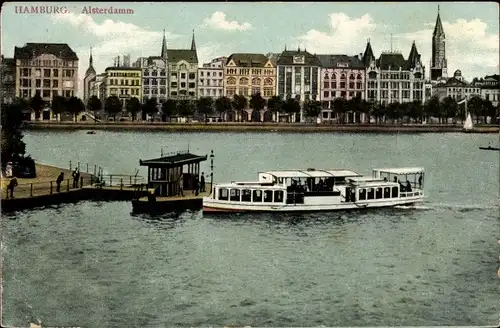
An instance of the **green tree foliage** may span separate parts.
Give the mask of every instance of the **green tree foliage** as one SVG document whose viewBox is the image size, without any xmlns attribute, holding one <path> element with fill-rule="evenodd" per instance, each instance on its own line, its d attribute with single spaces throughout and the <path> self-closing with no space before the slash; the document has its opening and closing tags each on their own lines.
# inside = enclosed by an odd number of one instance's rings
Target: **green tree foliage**
<svg viewBox="0 0 500 328">
<path fill-rule="evenodd" d="M 135 121 L 137 117 L 137 113 L 141 110 L 141 104 L 138 98 L 134 97 L 131 98 L 126 100 L 126 109 L 131 115 L 132 116 L 132 120 Z"/>
<path fill-rule="evenodd" d="M 195 108 L 196 106 L 194 101 L 187 99 L 183 99 L 178 102 L 177 111 L 178 109 L 178 115 L 186 117 L 191 116 L 194 114 Z"/>
<path fill-rule="evenodd" d="M 210 97 L 200 97 L 196 102 L 196 109 L 198 113 L 204 115 L 204 121 L 207 122 L 207 116 L 213 113 L 214 109 L 214 100 Z"/>
<path fill-rule="evenodd" d="M 77 117 L 81 112 L 85 111 L 85 106 L 83 102 L 80 98 L 76 97 L 70 97 L 67 102 L 67 107 L 68 111 L 72 114 L 75 122 L 77 121 Z"/>
<path fill-rule="evenodd" d="M 232 104 L 232 108 L 237 112 L 240 113 L 245 109 L 248 107 L 248 101 L 246 97 L 241 95 L 235 94 L 231 103 Z"/>
<path fill-rule="evenodd" d="M 285 112 L 291 116 L 295 116 L 298 112 L 299 114 L 301 110 L 300 102 L 295 98 L 289 98 L 284 102 L 283 107 L 284 112 Z"/>
<path fill-rule="evenodd" d="M 102 103 L 100 99 L 96 96 L 92 96 L 88 101 L 87 105 L 88 109 L 94 113 L 94 116 L 96 112 L 101 110 L 102 108 Z"/>
<path fill-rule="evenodd" d="M 424 112 L 426 117 L 428 118 L 432 116 L 435 117 L 442 118 L 441 114 L 440 103 L 439 99 L 437 96 L 433 96 L 425 102 L 424 107 Z"/>
<path fill-rule="evenodd" d="M 153 117 L 151 119 L 153 122 L 154 118 L 153 118 L 158 112 L 158 104 L 157 99 L 153 97 L 146 100 L 146 101 L 142 106 L 143 116 L 145 115 L 149 115 Z"/>
<path fill-rule="evenodd" d="M 26 150 L 26 146 L 23 140 L 23 135 L 22 131 L 23 127 L 23 111 L 29 110 L 29 103 L 22 99 L 16 99 L 14 102 L 2 108 L 1 115 L 2 132 L 1 133 L 1 159 L 2 167 L 5 167 L 6 163 L 10 161 L 16 161 L 23 157 Z"/>
<path fill-rule="evenodd" d="M 446 119 L 453 118 L 455 121 L 458 115 L 458 105 L 455 99 L 449 96 L 443 99 L 440 104 L 441 108 L 440 111 Z"/>
<path fill-rule="evenodd" d="M 54 96 L 52 100 L 52 106 L 51 104 L 52 111 L 53 113 L 58 115 L 59 118 L 61 114 L 68 111 L 68 106 L 67 99 L 61 96 Z"/>
<path fill-rule="evenodd" d="M 177 113 L 177 109 L 178 101 L 174 99 L 169 99 L 162 103 L 162 120 L 165 121 L 168 117 L 169 121 L 171 117 Z"/>
<path fill-rule="evenodd" d="M 250 108 L 257 111 L 263 110 L 265 107 L 267 102 L 266 99 L 263 98 L 260 93 L 258 93 L 252 95 L 250 100 L 249 103 Z"/>
<path fill-rule="evenodd" d="M 232 110 L 232 106 L 231 101 L 232 100 L 227 97 L 223 96 L 216 99 L 215 104 L 214 103 L 216 112 L 220 114 L 221 116 L 225 113 L 227 113 Z"/>
<path fill-rule="evenodd" d="M 111 115 L 116 121 L 116 114 L 120 113 L 122 110 L 122 101 L 116 96 L 108 96 L 110 97 L 106 98 L 105 105 L 105 110 L 108 115 Z"/>
<path fill-rule="evenodd" d="M 345 121 L 345 114 L 348 110 L 346 102 L 347 101 L 343 98 L 335 98 L 333 101 L 333 110 L 336 114 L 340 116 L 341 120 L 340 118 L 341 123 L 344 123 Z"/>
<path fill-rule="evenodd" d="M 320 114 L 322 110 L 322 107 L 321 102 L 314 100 L 309 100 L 304 103 L 304 111 L 306 116 L 310 118 L 317 118 Z"/>
<path fill-rule="evenodd" d="M 42 110 L 46 104 L 46 103 L 42 98 L 40 94 L 40 91 L 36 91 L 35 95 L 31 100 L 30 104 L 31 108 L 35 113 L 35 118 L 36 120 L 40 119 Z"/>
<path fill-rule="evenodd" d="M 484 101 L 478 96 L 474 96 L 469 99 L 467 103 L 468 111 L 472 114 L 476 116 L 476 123 L 479 123 L 479 120 L 480 116 L 483 116 L 484 108 Z"/>
</svg>

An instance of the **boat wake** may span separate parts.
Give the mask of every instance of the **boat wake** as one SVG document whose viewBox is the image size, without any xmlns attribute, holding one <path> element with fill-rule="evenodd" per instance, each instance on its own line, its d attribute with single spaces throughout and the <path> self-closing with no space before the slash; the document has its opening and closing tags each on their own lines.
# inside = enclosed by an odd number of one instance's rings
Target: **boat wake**
<svg viewBox="0 0 500 328">
<path fill-rule="evenodd" d="M 406 206 L 397 206 L 396 208 L 406 209 L 425 210 L 453 210 L 461 212 L 465 212 L 481 210 L 492 210 L 499 209 L 499 205 L 485 204 L 464 204 L 442 203 L 431 203 L 426 205 Z"/>
</svg>

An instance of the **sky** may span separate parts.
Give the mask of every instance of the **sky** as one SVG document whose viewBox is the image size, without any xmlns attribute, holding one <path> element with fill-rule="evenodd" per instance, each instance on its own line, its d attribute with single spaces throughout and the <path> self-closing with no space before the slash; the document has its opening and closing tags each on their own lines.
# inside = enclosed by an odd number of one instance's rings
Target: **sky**
<svg viewBox="0 0 500 328">
<path fill-rule="evenodd" d="M 92 47 L 94 66 L 98 74 L 113 63 L 113 57 L 130 53 L 132 62 L 142 56 L 160 56 L 163 30 L 167 36 L 168 49 L 189 49 L 194 29 L 200 65 L 214 58 L 238 52 L 257 53 L 282 52 L 286 45 L 288 49 L 305 48 L 311 53 L 356 55 L 363 52 L 369 38 L 376 58 L 384 51 L 399 51 L 407 58 L 414 40 L 428 73 L 430 67 L 432 34 L 436 20 L 439 4 L 441 17 L 446 37 L 446 52 L 448 63 L 448 76 L 459 68 L 466 80 L 499 73 L 499 8 L 496 2 L 462 2 L 458 3 L 422 2 L 379 3 L 303 2 L 214 2 L 204 3 L 190 2 L 142 3 L 112 2 L 5 2 L 1 14 L 1 44 L 2 54 L 7 57 L 13 57 L 14 46 L 21 46 L 29 42 L 52 43 L 67 43 L 77 54 L 80 60 L 78 77 L 82 78 L 88 66 L 89 48 Z M 20 6 L 44 6 L 65 7 L 65 11 L 59 14 L 23 13 Z M 89 7 L 108 9 L 132 9 L 127 13 L 84 13 Z"/>
</svg>

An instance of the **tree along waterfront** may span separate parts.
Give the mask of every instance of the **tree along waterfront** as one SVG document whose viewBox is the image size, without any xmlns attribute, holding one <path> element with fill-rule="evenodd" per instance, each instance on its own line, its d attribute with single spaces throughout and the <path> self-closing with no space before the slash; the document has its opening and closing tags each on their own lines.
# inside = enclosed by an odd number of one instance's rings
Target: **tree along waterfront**
<svg viewBox="0 0 500 328">
<path fill-rule="evenodd" d="M 300 122 L 301 112 L 305 122 L 315 122 L 324 110 L 331 110 L 335 119 L 331 123 L 341 124 L 354 123 L 423 123 L 433 118 L 440 124 L 463 123 L 468 112 L 475 118 L 476 124 L 483 123 L 498 124 L 499 106 L 494 106 L 491 101 L 475 96 L 468 100 L 467 105 L 458 103 L 452 96 L 440 99 L 436 96 L 431 97 L 423 104 L 418 101 L 403 103 L 394 102 L 389 104 L 370 102 L 357 97 L 351 99 L 337 98 L 330 102 L 325 101 L 307 100 L 301 103 L 298 99 L 292 98 L 286 99 L 276 96 L 266 99 L 256 93 L 249 98 L 235 94 L 233 98 L 223 97 L 215 99 L 208 97 L 202 97 L 196 100 L 183 100 L 169 99 L 161 102 L 154 98 L 150 98 L 141 103 L 139 99 L 133 97 L 123 102 L 116 96 L 111 96 L 102 101 L 95 96 L 91 97 L 86 105 L 77 97 L 66 98 L 56 95 L 50 103 L 44 102 L 38 93 L 28 102 L 17 102 L 25 105 L 25 110 L 35 112 L 35 120 L 40 119 L 40 111 L 49 105 L 53 112 L 60 120 L 62 113 L 70 113 L 75 121 L 79 114 L 86 110 L 92 112 L 97 119 L 105 116 L 114 122 L 118 116 L 120 120 L 160 121 L 164 122 L 179 121 L 179 117 L 184 121 L 251 122 Z"/>
</svg>

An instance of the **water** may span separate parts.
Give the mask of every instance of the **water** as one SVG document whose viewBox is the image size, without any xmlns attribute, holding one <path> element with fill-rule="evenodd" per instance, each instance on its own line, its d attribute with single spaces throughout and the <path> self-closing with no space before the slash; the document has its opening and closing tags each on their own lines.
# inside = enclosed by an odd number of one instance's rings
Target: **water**
<svg viewBox="0 0 500 328">
<path fill-rule="evenodd" d="M 498 265 L 499 184 L 499 153 L 478 150 L 479 145 L 496 144 L 498 135 L 432 134 L 411 135 L 299 134 L 124 133 L 97 131 L 96 135 L 87 135 L 83 132 L 32 132 L 27 133 L 28 152 L 40 161 L 66 167 L 69 160 L 100 164 L 111 173 L 132 174 L 139 160 L 159 156 L 161 146 L 165 152 L 189 147 L 195 153 L 215 152 L 215 181 L 255 179 L 257 171 L 282 168 L 347 167 L 367 174 L 374 167 L 401 166 L 422 166 L 426 168 L 426 190 L 428 197 L 423 205 L 414 209 L 397 208 L 358 212 L 209 216 L 196 212 L 158 216 L 132 215 L 130 202 L 81 202 L 3 216 L 3 322 L 7 325 L 25 326 L 39 319 L 44 326 L 133 327 L 233 325 L 271 326 L 486 325 L 497 324 L 500 317 L 499 288 L 496 272 Z M 209 163 L 204 163 L 203 170 L 209 173 Z"/>
</svg>

